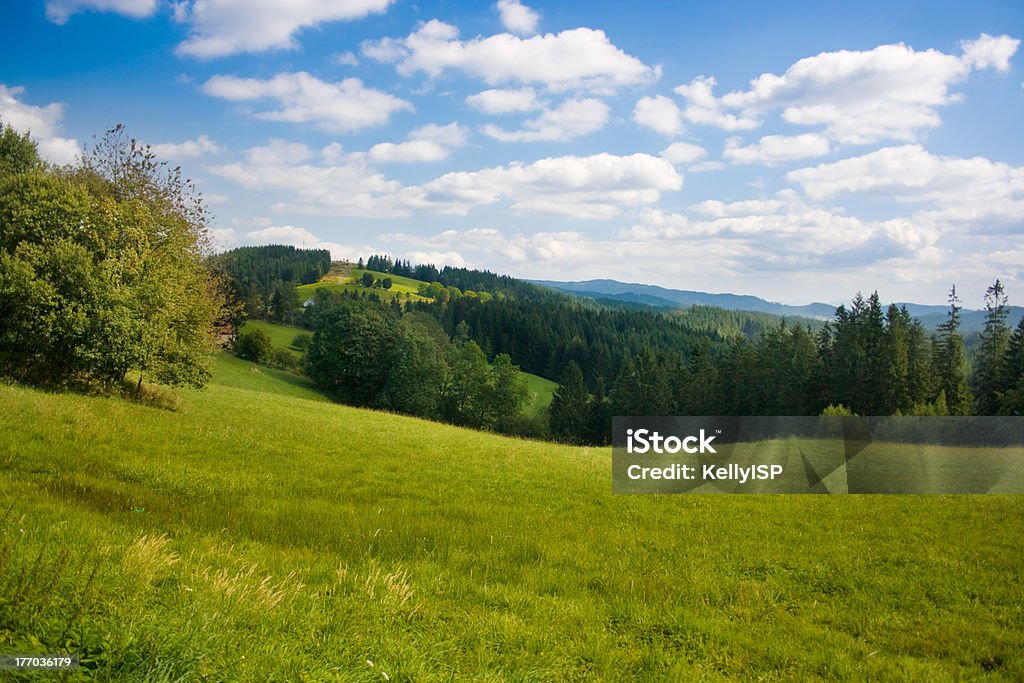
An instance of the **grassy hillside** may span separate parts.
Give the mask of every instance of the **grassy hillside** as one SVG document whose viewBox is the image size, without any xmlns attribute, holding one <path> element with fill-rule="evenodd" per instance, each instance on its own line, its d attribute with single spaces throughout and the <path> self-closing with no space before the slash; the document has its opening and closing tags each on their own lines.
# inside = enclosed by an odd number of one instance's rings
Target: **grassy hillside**
<svg viewBox="0 0 1024 683">
<path fill-rule="evenodd" d="M 420 281 L 405 277 L 380 272 L 357 268 L 351 264 L 336 261 L 329 272 L 318 282 L 297 287 L 300 296 L 304 299 L 313 295 L 314 291 L 318 289 L 326 289 L 330 291 L 353 291 L 363 293 L 370 291 L 374 292 L 382 299 L 400 298 L 401 300 L 424 301 L 429 300 L 417 294 Z M 366 271 L 370 273 L 377 279 L 391 278 L 393 284 L 390 290 L 378 289 L 367 289 L 358 281 Z"/>
<path fill-rule="evenodd" d="M 558 383 L 552 381 L 529 373 L 522 373 L 526 379 L 528 389 L 530 396 L 530 400 L 526 407 L 525 412 L 528 416 L 535 416 L 550 405 L 554 391 L 558 389 Z"/>
<path fill-rule="evenodd" d="M 298 334 L 312 335 L 311 331 L 306 329 L 273 323 L 261 320 L 252 319 L 244 322 L 239 331 L 260 330 L 267 334 L 275 348 L 285 349 L 296 356 L 302 356 L 301 352 L 291 346 L 293 341 Z"/>
<path fill-rule="evenodd" d="M 385 680 L 505 680 L 946 679 L 1024 677 L 1024 626 L 1019 579 L 1024 569 L 1024 498 L 1013 496 L 612 496 L 609 452 L 503 438 L 409 418 L 331 405 L 291 377 L 221 356 L 213 387 L 186 393 L 177 413 L 118 400 L 46 393 L 0 384 L 0 652 L 76 652 L 99 680 Z"/>
</svg>

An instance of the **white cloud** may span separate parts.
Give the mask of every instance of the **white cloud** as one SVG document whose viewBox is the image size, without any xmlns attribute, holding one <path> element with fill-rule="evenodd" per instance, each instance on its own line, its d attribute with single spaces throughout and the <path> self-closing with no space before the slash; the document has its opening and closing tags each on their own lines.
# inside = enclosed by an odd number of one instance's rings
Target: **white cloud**
<svg viewBox="0 0 1024 683">
<path fill-rule="evenodd" d="M 466 144 L 466 133 L 456 122 L 445 126 L 429 124 L 410 133 L 407 141 L 400 143 L 385 142 L 373 146 L 367 154 L 371 161 L 385 163 L 402 163 L 439 161 L 449 157 L 452 149 Z"/>
<path fill-rule="evenodd" d="M 467 97 L 466 102 L 476 110 L 489 114 L 500 114 L 531 111 L 541 108 L 534 89 L 530 87 L 515 89 L 490 89 Z"/>
<path fill-rule="evenodd" d="M 45 10 L 46 18 L 51 22 L 62 25 L 74 14 L 87 11 L 111 12 L 134 19 L 140 19 L 148 17 L 155 13 L 157 6 L 157 0 L 46 0 Z"/>
<path fill-rule="evenodd" d="M 726 203 L 719 200 L 705 200 L 691 207 L 696 211 L 712 218 L 721 218 L 729 216 L 734 216 L 764 214 L 775 214 L 785 207 L 788 202 L 781 199 L 773 199 L 769 200 L 745 200 Z M 782 195 L 791 202 L 792 198 L 791 193 Z"/>
<path fill-rule="evenodd" d="M 523 129 L 516 131 L 509 131 L 494 125 L 485 125 L 481 130 L 488 136 L 503 142 L 566 141 L 586 135 L 601 129 L 607 123 L 610 107 L 600 100 L 588 98 L 568 100 L 555 109 L 547 109 L 537 118 L 524 122 Z"/>
<path fill-rule="evenodd" d="M 360 63 L 358 58 L 354 52 L 348 51 L 339 53 L 332 55 L 331 60 L 335 65 L 350 66 L 356 66 Z"/>
<path fill-rule="evenodd" d="M 39 154 L 45 159 L 56 164 L 72 164 L 81 153 L 81 149 L 77 140 L 60 136 L 61 128 L 60 121 L 63 115 L 64 107 L 63 103 L 51 103 L 42 107 L 24 103 L 20 98 L 24 93 L 24 87 L 9 87 L 0 83 L 0 118 L 4 124 L 9 125 L 22 133 L 29 132 L 38 145 Z"/>
<path fill-rule="evenodd" d="M 934 49 L 918 51 L 904 44 L 884 45 L 870 50 L 825 52 L 797 61 L 781 75 L 766 73 L 750 81 L 750 90 L 731 92 L 718 99 L 713 94 L 714 79 L 702 77 L 675 90 L 689 102 L 683 113 L 688 120 L 731 130 L 757 127 L 763 116 L 780 109 L 782 118 L 791 124 L 822 127 L 829 138 L 845 143 L 864 144 L 890 139 L 913 141 L 920 130 L 939 126 L 940 119 L 937 108 L 959 100 L 960 95 L 950 92 L 951 86 L 965 79 L 972 69 L 991 68 L 1004 71 L 1020 42 L 1007 36 L 993 37 L 983 34 L 978 40 L 963 42 L 963 56 L 946 54 Z"/>
<path fill-rule="evenodd" d="M 1010 58 L 1014 55 L 1020 44 L 1020 40 L 1006 35 L 995 37 L 982 33 L 978 40 L 968 41 L 961 41 L 961 47 L 963 51 L 963 61 L 974 69 L 992 68 L 1002 72 L 1008 71 Z"/>
<path fill-rule="evenodd" d="M 280 244 L 304 247 L 313 247 L 320 241 L 318 237 L 306 229 L 288 225 L 283 226 L 274 226 L 246 233 L 246 238 L 255 243 L 270 244 Z"/>
<path fill-rule="evenodd" d="M 297 45 L 294 36 L 300 29 L 331 21 L 360 19 L 370 14 L 384 12 L 393 0 L 294 0 L 288 3 L 277 0 L 193 0 L 188 3 L 178 3 L 175 13 L 177 20 L 189 24 L 190 36 L 175 48 L 178 54 L 202 58 L 218 57 L 245 52 L 259 52 L 270 49 L 295 49 Z"/>
<path fill-rule="evenodd" d="M 725 113 L 719 100 L 714 96 L 713 91 L 716 84 L 715 78 L 701 75 L 694 79 L 690 84 L 678 86 L 674 91 L 685 99 L 687 104 L 683 111 L 683 116 L 690 122 L 703 125 L 709 125 L 731 131 L 740 130 L 750 130 L 758 127 L 761 123 L 759 119 L 749 116 L 740 116 L 730 113 Z"/>
<path fill-rule="evenodd" d="M 319 163 L 312 163 L 318 154 L 305 145 L 273 140 L 269 145 L 246 150 L 240 162 L 207 167 L 207 171 L 250 189 L 284 195 L 274 206 L 278 209 L 313 214 L 377 217 L 402 217 L 426 211 L 443 214 L 466 215 L 474 208 L 508 201 L 513 214 L 551 214 L 589 220 L 607 220 L 620 215 L 626 209 L 657 203 L 662 192 L 681 189 L 683 180 L 667 160 L 643 154 L 619 156 L 604 153 L 586 157 L 565 156 L 541 159 L 530 164 L 517 163 L 474 171 L 451 172 L 419 185 L 403 186 L 368 167 L 368 154 L 341 155 L 335 146 L 321 151 Z"/>
<path fill-rule="evenodd" d="M 151 145 L 151 149 L 159 158 L 171 160 L 180 160 L 194 158 L 207 154 L 216 154 L 222 152 L 222 148 L 206 135 L 201 135 L 196 138 L 179 143 L 161 143 Z"/>
<path fill-rule="evenodd" d="M 510 32 L 520 35 L 530 35 L 536 32 L 539 15 L 535 10 L 521 4 L 519 0 L 498 0 L 497 7 L 502 25 Z"/>
<path fill-rule="evenodd" d="M 771 166 L 784 162 L 826 155 L 830 150 L 830 143 L 824 135 L 809 133 L 795 136 L 771 135 L 762 137 L 758 142 L 747 146 L 741 146 L 738 138 L 730 138 L 727 142 L 722 157 L 737 164 L 763 164 Z"/>
<path fill-rule="evenodd" d="M 936 226 L 968 226 L 977 234 L 1003 225 L 1020 226 L 1024 219 L 1024 167 L 1015 167 L 981 157 L 965 158 L 948 157 L 931 154 L 918 144 L 884 148 L 862 156 L 789 172 L 786 177 L 790 181 L 799 184 L 807 195 L 815 199 L 826 199 L 838 196 L 870 193 L 876 196 L 889 197 L 898 202 L 921 204 L 923 208 L 913 217 L 920 223 Z"/>
<path fill-rule="evenodd" d="M 675 165 L 684 165 L 696 162 L 707 155 L 707 151 L 702 147 L 698 145 L 684 142 L 674 142 L 660 152 L 660 155 Z"/>
<path fill-rule="evenodd" d="M 456 122 L 442 126 L 435 124 L 428 124 L 413 131 L 408 135 L 411 140 L 429 140 L 445 146 L 454 148 L 464 146 L 467 142 L 467 132 Z"/>
<path fill-rule="evenodd" d="M 345 132 L 386 123 L 394 112 L 413 109 L 411 103 L 379 90 L 365 86 L 360 79 L 351 78 L 335 83 L 322 81 L 305 72 L 281 73 L 269 79 L 239 78 L 232 76 L 214 76 L 204 84 L 203 89 L 207 94 L 231 101 L 274 100 L 280 105 L 279 109 L 257 113 L 256 117 L 266 120 L 313 124 L 327 132 Z"/>
<path fill-rule="evenodd" d="M 397 64 L 398 71 L 405 76 L 422 71 L 431 77 L 438 77 L 447 69 L 457 70 L 493 85 L 508 83 L 541 84 L 550 90 L 585 89 L 609 91 L 617 87 L 653 82 L 660 76 L 660 68 L 648 66 L 614 46 L 603 31 L 585 28 L 523 38 L 507 33 L 461 41 L 458 28 L 435 19 L 428 22 L 405 38 L 364 42 L 361 49 L 364 56 L 380 61 Z"/>
<path fill-rule="evenodd" d="M 545 213 L 591 220 L 607 220 L 620 215 L 625 208 L 655 204 L 660 198 L 661 192 L 681 189 L 684 180 L 666 160 L 644 154 L 621 156 L 602 153 L 586 157 L 566 156 L 541 159 L 531 164 L 518 163 L 471 172 L 452 172 L 412 189 L 418 194 L 423 205 L 454 214 L 465 214 L 474 206 L 492 204 L 504 199 L 511 202 L 511 210 L 518 215 Z"/>
<path fill-rule="evenodd" d="M 634 107 L 633 118 L 637 123 L 652 129 L 666 136 L 673 137 L 678 136 L 683 130 L 682 112 L 674 101 L 662 95 L 657 95 L 653 97 L 642 97 Z"/>
<path fill-rule="evenodd" d="M 408 210 L 400 205 L 401 185 L 368 167 L 363 155 L 342 156 L 340 146 L 332 144 L 320 151 L 321 163 L 312 163 L 318 155 L 304 144 L 273 140 L 268 145 L 245 150 L 242 161 L 206 167 L 207 171 L 249 189 L 266 193 L 277 192 L 284 196 L 275 206 L 298 212 L 373 217 L 392 217 L 408 215 Z"/>
</svg>

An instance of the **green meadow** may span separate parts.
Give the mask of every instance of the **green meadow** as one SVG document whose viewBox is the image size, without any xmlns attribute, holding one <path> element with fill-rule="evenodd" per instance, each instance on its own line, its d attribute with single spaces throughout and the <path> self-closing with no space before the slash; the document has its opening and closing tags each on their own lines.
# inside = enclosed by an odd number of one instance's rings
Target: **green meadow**
<svg viewBox="0 0 1024 683">
<path fill-rule="evenodd" d="M 577 448 L 509 438 L 329 403 L 301 378 L 220 355 L 208 390 L 180 392 L 180 408 L 173 412 L 124 401 L 0 385 L 0 653 L 78 653 L 84 668 L 58 679 L 134 680 L 545 681 L 580 680 L 1021 680 L 1024 676 L 1024 498 L 1017 496 L 612 496 L 610 449 Z"/>
<path fill-rule="evenodd" d="M 357 268 L 349 264 L 342 263 L 333 266 L 331 271 L 318 282 L 297 287 L 300 297 L 304 298 L 312 296 L 316 289 L 324 289 L 328 291 L 341 292 L 349 291 L 360 293 L 373 292 L 383 300 L 398 298 L 403 301 L 428 301 L 429 299 L 418 294 L 418 289 L 422 282 L 411 278 L 375 271 Z M 360 284 L 359 280 L 365 272 L 371 273 L 378 281 L 389 277 L 392 281 L 392 287 L 387 290 L 380 288 L 369 289 Z"/>
</svg>

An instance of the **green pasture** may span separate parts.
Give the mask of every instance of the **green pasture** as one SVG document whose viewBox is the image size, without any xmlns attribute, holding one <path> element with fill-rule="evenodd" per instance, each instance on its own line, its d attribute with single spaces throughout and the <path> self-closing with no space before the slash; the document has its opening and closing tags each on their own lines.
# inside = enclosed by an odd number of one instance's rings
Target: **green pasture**
<svg viewBox="0 0 1024 683">
<path fill-rule="evenodd" d="M 58 679 L 235 681 L 894 680 L 1021 680 L 1024 676 L 1024 498 L 1017 496 L 612 496 L 610 449 L 577 448 L 509 438 L 326 402 L 300 379 L 220 355 L 212 387 L 183 393 L 176 413 L 125 401 L 0 385 L 0 653 L 78 653 L 84 669 Z"/>
</svg>

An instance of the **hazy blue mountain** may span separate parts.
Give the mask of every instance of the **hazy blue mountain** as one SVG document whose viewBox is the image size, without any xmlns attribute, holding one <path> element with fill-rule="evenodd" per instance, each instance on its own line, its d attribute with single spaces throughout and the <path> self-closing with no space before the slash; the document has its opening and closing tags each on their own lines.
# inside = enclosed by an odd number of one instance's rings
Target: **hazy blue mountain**
<svg viewBox="0 0 1024 683">
<path fill-rule="evenodd" d="M 798 316 L 816 319 L 831 319 L 835 312 L 835 306 L 818 302 L 797 306 L 768 301 L 755 296 L 670 289 L 654 285 L 621 282 L 608 279 L 572 282 L 533 280 L 534 283 L 583 297 L 642 304 L 660 308 L 684 308 L 695 305 L 713 306 L 729 310 L 753 311 L 786 316 Z M 947 318 L 948 307 L 941 305 L 927 305 L 911 303 L 897 303 L 905 307 L 929 329 L 933 329 Z M 982 310 L 964 309 L 962 313 L 962 331 L 966 333 L 981 331 L 986 313 Z M 1024 315 L 1024 307 L 1011 306 L 1008 322 L 1012 328 Z"/>
</svg>

